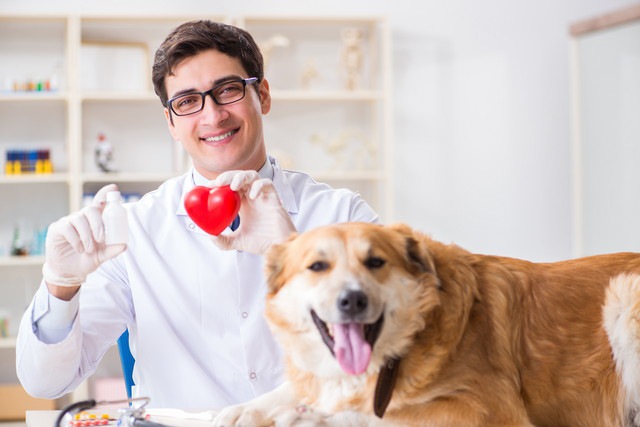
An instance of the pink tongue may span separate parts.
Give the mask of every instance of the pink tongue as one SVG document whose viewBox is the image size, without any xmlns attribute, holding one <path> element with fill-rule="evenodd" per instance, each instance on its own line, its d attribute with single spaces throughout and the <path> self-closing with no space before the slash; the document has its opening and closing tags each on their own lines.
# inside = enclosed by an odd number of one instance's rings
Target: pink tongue
<svg viewBox="0 0 640 427">
<path fill-rule="evenodd" d="M 353 375 L 357 375 L 362 373 L 367 369 L 371 355 L 371 347 L 364 339 L 364 325 L 357 323 L 350 323 L 348 324 L 334 324 L 334 353 L 337 360 L 343 370 L 347 373 Z"/>
</svg>

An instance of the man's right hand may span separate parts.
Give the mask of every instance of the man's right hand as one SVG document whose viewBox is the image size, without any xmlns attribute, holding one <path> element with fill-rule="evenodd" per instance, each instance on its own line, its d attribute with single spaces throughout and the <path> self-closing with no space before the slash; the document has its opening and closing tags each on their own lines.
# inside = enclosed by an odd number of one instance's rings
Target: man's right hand
<svg viewBox="0 0 640 427">
<path fill-rule="evenodd" d="M 109 184 L 100 189 L 96 194 L 91 205 L 58 220 L 50 225 L 47 234 L 45 246 L 45 263 L 43 267 L 43 276 L 51 294 L 61 299 L 68 300 L 74 295 L 85 280 L 87 275 L 94 271 L 104 262 L 120 254 L 127 248 L 126 244 L 104 245 L 104 226 L 101 215 L 104 208 L 107 192 L 117 190 L 116 184 Z"/>
</svg>

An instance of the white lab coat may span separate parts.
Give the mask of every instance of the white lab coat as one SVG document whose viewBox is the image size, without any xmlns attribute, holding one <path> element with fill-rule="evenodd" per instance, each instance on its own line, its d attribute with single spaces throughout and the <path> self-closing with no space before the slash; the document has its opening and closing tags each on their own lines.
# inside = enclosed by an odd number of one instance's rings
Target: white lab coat
<svg viewBox="0 0 640 427">
<path fill-rule="evenodd" d="M 21 321 L 17 345 L 17 373 L 25 389 L 34 395 L 51 398 L 70 392 L 95 370 L 103 355 L 125 329 L 129 328 L 132 354 L 136 360 L 134 375 L 137 395 L 151 397 L 151 406 L 191 409 L 217 408 L 248 400 L 276 387 L 283 379 L 281 350 L 272 337 L 263 317 L 265 286 L 262 257 L 243 252 L 219 250 L 205 233 L 190 220 L 183 207 L 183 195 L 195 185 L 190 173 L 169 180 L 134 204 L 127 205 L 130 232 L 127 252 L 104 264 L 88 277 L 80 292 L 79 311 L 66 338 L 57 344 L 45 344 L 36 337 L 37 321 L 49 309 L 49 296 L 43 283 Z M 270 157 L 274 184 L 297 229 L 303 231 L 325 224 L 350 221 L 378 222 L 378 217 L 359 195 L 344 189 L 334 189 L 316 182 L 304 174 L 282 170 Z"/>
</svg>

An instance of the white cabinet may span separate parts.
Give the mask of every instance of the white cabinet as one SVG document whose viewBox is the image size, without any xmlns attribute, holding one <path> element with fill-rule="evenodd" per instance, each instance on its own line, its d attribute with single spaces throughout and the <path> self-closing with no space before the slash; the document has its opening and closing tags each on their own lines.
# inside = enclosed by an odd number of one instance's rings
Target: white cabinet
<svg viewBox="0 0 640 427">
<path fill-rule="evenodd" d="M 92 193 L 108 182 L 116 182 L 124 193 L 144 193 L 188 169 L 188 159 L 168 132 L 161 105 L 151 86 L 150 69 L 156 49 L 172 28 L 190 19 L 209 19 L 235 23 L 251 32 L 265 53 L 267 78 L 273 95 L 272 111 L 265 117 L 265 136 L 268 152 L 275 155 L 285 167 L 308 172 L 314 179 L 359 191 L 387 222 L 393 219 L 390 42 L 388 22 L 383 18 L 361 17 L 342 18 L 241 16 L 230 20 L 222 16 L 92 16 L 76 15 L 48 16 L 24 15 L 0 16 L 0 152 L 3 171 L 8 172 L 5 153 L 14 150 L 49 150 L 53 174 L 0 174 L 0 311 L 10 318 L 9 333 L 14 336 L 21 315 L 40 281 L 43 257 L 36 244 L 28 256 L 11 256 L 11 241 L 17 227 L 25 240 L 46 230 L 47 225 L 62 216 L 82 207 L 84 193 Z M 93 159 L 99 133 L 105 134 L 113 149 L 113 173 L 102 173 Z M 14 340 L 0 338 L 0 348 L 13 348 Z"/>
</svg>

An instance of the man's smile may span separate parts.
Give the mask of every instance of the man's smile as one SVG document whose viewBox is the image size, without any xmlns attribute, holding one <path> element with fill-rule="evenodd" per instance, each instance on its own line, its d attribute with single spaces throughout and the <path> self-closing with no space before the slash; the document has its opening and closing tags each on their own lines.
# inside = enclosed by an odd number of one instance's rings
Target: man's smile
<svg viewBox="0 0 640 427">
<path fill-rule="evenodd" d="M 238 132 L 238 128 L 233 130 L 217 136 L 208 137 L 203 139 L 208 142 L 218 142 L 223 140 L 229 137 Z"/>
</svg>

